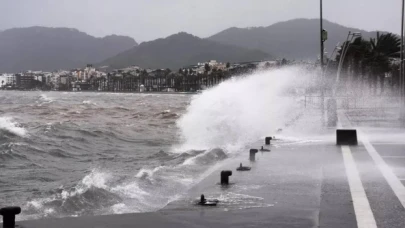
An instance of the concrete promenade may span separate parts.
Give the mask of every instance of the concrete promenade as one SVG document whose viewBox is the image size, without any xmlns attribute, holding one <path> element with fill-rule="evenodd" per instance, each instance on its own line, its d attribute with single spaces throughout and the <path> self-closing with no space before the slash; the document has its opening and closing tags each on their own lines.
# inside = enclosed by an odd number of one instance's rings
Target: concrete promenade
<svg viewBox="0 0 405 228">
<path fill-rule="evenodd" d="M 358 128 L 359 146 L 337 146 L 335 139 L 335 128 L 325 128 L 316 124 L 320 122 L 315 110 L 307 112 L 288 129 L 277 135 L 271 146 L 266 146 L 271 152 L 257 152 L 255 162 L 249 161 L 249 148 L 246 148 L 227 160 L 216 170 L 197 185 L 188 190 L 180 199 L 171 203 L 158 212 L 139 214 L 112 215 L 91 217 L 52 219 L 16 222 L 21 227 L 31 228 L 48 227 L 163 227 L 281 227 L 309 227 L 348 228 L 352 227 L 367 228 L 388 228 L 405 227 L 405 129 L 398 127 L 394 118 L 387 124 L 386 117 L 382 122 L 378 119 L 370 120 L 369 124 L 364 124 L 371 116 L 363 115 L 364 111 L 339 112 L 339 128 Z M 217 207 L 203 207 L 194 205 L 200 194 L 205 194 L 206 198 L 215 198 L 221 200 Z M 221 170 L 233 170 L 229 186 L 221 186 L 219 174 Z M 237 173 L 236 168 L 241 164 L 252 167 L 251 171 Z M 250 148 L 260 148 L 264 143 L 264 139 L 250 145 Z"/>
</svg>

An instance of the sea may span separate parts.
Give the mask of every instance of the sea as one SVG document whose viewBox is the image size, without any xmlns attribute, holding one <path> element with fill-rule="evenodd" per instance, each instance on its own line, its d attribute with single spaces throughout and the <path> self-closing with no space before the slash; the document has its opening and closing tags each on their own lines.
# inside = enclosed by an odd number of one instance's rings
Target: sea
<svg viewBox="0 0 405 228">
<path fill-rule="evenodd" d="M 199 94 L 131 93 L 87 92 L 0 91 L 0 207 L 11 205 L 22 206 L 22 213 L 19 220 L 76 216 L 150 212 L 161 209 L 171 202 L 180 198 L 185 191 L 198 183 L 212 172 L 212 167 L 238 154 L 248 144 L 270 134 L 276 133 L 300 112 L 302 105 L 300 97 L 285 93 L 293 86 L 300 85 L 306 73 L 296 67 L 269 71 L 260 71 L 228 80 Z"/>
</svg>

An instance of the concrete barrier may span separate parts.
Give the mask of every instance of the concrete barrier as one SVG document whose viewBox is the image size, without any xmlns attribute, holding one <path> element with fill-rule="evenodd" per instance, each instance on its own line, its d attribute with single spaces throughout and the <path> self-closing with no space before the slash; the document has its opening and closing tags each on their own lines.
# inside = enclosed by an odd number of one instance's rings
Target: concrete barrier
<svg viewBox="0 0 405 228">
<path fill-rule="evenodd" d="M 354 129 L 337 129 L 336 132 L 336 141 L 337 145 L 358 145 L 357 135 L 357 131 Z"/>
</svg>

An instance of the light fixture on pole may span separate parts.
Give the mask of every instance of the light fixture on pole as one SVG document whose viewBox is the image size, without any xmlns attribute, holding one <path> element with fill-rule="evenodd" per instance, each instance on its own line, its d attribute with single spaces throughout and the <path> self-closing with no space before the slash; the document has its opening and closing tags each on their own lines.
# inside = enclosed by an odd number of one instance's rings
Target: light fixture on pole
<svg viewBox="0 0 405 228">
<path fill-rule="evenodd" d="M 339 63 L 338 68 L 336 80 L 336 82 L 337 84 L 340 78 L 341 71 L 345 57 L 351 43 L 355 37 L 361 37 L 361 33 L 360 32 L 356 32 L 352 33 L 353 32 L 349 31 L 346 41 L 343 46 L 343 49 L 341 54 Z M 350 37 L 350 42 L 349 40 Z"/>
</svg>

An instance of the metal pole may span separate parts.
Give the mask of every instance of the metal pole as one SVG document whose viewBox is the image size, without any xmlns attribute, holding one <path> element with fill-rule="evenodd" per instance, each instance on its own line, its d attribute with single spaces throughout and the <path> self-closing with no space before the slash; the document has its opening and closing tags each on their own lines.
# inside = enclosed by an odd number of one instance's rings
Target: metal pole
<svg viewBox="0 0 405 228">
<path fill-rule="evenodd" d="M 332 52 L 332 53 L 329 58 L 326 64 L 325 69 L 325 73 L 328 69 L 330 61 L 333 57 L 334 53 L 336 52 L 339 47 L 339 42 L 338 42 L 333 51 Z"/>
<path fill-rule="evenodd" d="M 336 82 L 338 82 L 340 78 L 341 70 L 342 69 L 344 60 L 349 47 L 354 37 L 350 30 L 349 33 L 347 37 L 347 39 L 344 46 L 343 47 L 342 54 L 341 54 L 339 63 L 337 75 Z M 349 42 L 349 37 L 352 35 L 352 36 Z"/>
<path fill-rule="evenodd" d="M 324 78 L 324 50 L 323 31 L 323 4 L 322 6 L 323 0 L 320 0 L 320 59 L 321 77 L 321 101 L 322 123 L 324 123 L 324 85 L 325 87 Z"/>
<path fill-rule="evenodd" d="M 400 96 L 401 103 L 400 108 L 400 121 L 401 119 L 403 124 L 405 120 L 405 100 L 404 96 L 405 94 L 405 90 L 404 65 L 404 49 L 403 51 L 404 45 L 404 10 L 405 0 L 402 0 L 402 5 L 401 24 L 401 38 L 400 57 L 400 74 L 399 78 Z"/>
<path fill-rule="evenodd" d="M 402 0 L 402 7 L 401 26 L 401 37 L 400 62 L 400 79 L 399 83 L 400 89 L 400 96 L 403 97 L 404 95 L 404 61 L 404 55 L 403 51 L 404 39 L 404 10 L 405 0 Z"/>
<path fill-rule="evenodd" d="M 322 35 L 323 31 L 323 11 L 322 0 L 320 0 L 320 57 L 321 69 L 322 73 L 323 71 L 324 60 L 323 62 L 324 55 L 324 44 Z"/>
</svg>

